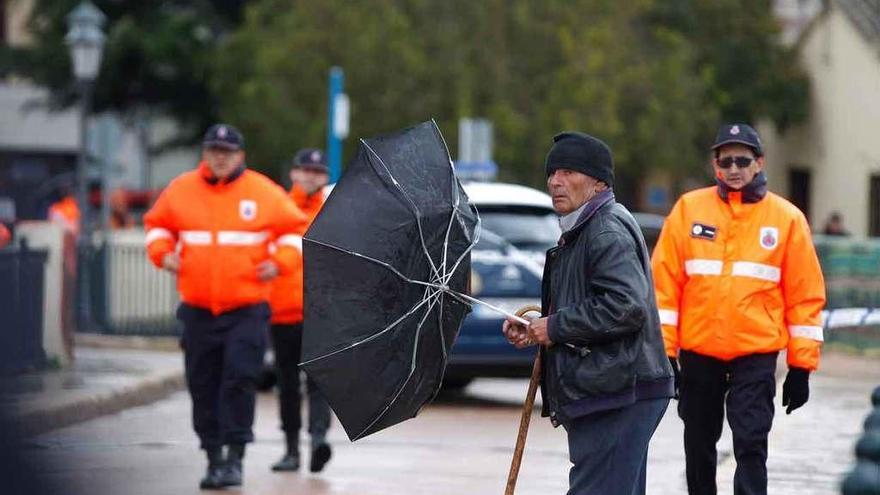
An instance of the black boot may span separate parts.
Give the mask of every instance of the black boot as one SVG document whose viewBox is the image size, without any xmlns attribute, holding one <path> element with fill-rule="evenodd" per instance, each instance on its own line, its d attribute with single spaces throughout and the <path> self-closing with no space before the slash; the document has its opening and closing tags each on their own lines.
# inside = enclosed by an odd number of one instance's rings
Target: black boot
<svg viewBox="0 0 880 495">
<path fill-rule="evenodd" d="M 201 489 L 219 489 L 224 487 L 223 481 L 224 471 L 224 462 L 221 448 L 216 448 L 206 449 L 208 461 L 208 465 L 206 473 L 199 485 Z"/>
<path fill-rule="evenodd" d="M 288 451 L 279 461 L 272 465 L 272 471 L 297 471 L 300 466 L 300 458 L 298 452 L 288 450 Z"/>
<path fill-rule="evenodd" d="M 314 473 L 321 471 L 332 456 L 332 451 L 330 446 L 326 441 L 324 435 L 313 435 L 311 443 L 310 471 Z"/>
<path fill-rule="evenodd" d="M 242 485 L 243 471 L 242 464 L 245 448 L 245 444 L 230 444 L 228 448 L 225 468 L 222 479 L 223 486 L 238 486 Z"/>
</svg>

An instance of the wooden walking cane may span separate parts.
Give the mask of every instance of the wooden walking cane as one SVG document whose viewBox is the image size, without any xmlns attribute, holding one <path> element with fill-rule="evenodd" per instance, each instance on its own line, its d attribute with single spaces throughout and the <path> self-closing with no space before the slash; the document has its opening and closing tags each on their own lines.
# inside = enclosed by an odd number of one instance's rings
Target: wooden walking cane
<svg viewBox="0 0 880 495">
<path fill-rule="evenodd" d="M 518 476 L 523 454 L 537 389 L 540 377 L 541 367 L 541 354 L 539 349 L 536 355 L 529 384 L 527 395 L 523 405 L 520 424 L 515 448 L 511 464 L 505 491 L 505 495 L 513 495 Z M 531 312 L 541 312 L 540 307 L 531 305 L 518 309 L 515 314 L 521 317 L 525 314 Z"/>
</svg>

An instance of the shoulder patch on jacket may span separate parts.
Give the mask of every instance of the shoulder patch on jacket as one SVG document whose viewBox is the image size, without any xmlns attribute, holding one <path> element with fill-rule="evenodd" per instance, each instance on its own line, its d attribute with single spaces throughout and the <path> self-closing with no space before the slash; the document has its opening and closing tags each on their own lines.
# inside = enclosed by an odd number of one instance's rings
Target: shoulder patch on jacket
<svg viewBox="0 0 880 495">
<path fill-rule="evenodd" d="M 717 229 L 716 227 L 696 222 L 694 222 L 690 231 L 691 237 L 709 240 L 714 241 L 717 235 Z"/>
</svg>

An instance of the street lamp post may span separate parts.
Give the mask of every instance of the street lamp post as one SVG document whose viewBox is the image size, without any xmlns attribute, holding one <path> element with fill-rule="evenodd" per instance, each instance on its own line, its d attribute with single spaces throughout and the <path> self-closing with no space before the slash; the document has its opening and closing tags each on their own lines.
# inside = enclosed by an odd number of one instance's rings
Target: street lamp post
<svg viewBox="0 0 880 495">
<path fill-rule="evenodd" d="M 77 274 L 79 293 L 79 321 L 82 327 L 88 327 L 91 323 L 90 271 L 91 223 L 89 215 L 88 192 L 88 153 L 87 120 L 90 109 L 94 83 L 100 67 L 105 39 L 102 27 L 106 19 L 105 15 L 88 0 L 84 0 L 67 16 L 68 30 L 65 40 L 70 50 L 73 72 L 80 94 L 80 137 L 77 167 L 77 200 L 80 212 L 80 223 L 77 243 L 79 260 Z"/>
</svg>

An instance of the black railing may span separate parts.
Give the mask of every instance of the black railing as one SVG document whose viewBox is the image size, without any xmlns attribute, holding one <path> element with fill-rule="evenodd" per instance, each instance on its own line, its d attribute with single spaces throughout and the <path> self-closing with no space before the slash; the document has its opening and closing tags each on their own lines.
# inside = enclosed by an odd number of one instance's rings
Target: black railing
<svg viewBox="0 0 880 495">
<path fill-rule="evenodd" d="M 46 357 L 43 347 L 44 281 L 45 267 L 48 255 L 46 251 L 29 249 L 25 241 L 19 244 L 0 249 L 0 317 L 2 321 L 0 333 L 0 372 L 11 373 L 39 368 L 45 365 Z"/>
</svg>

